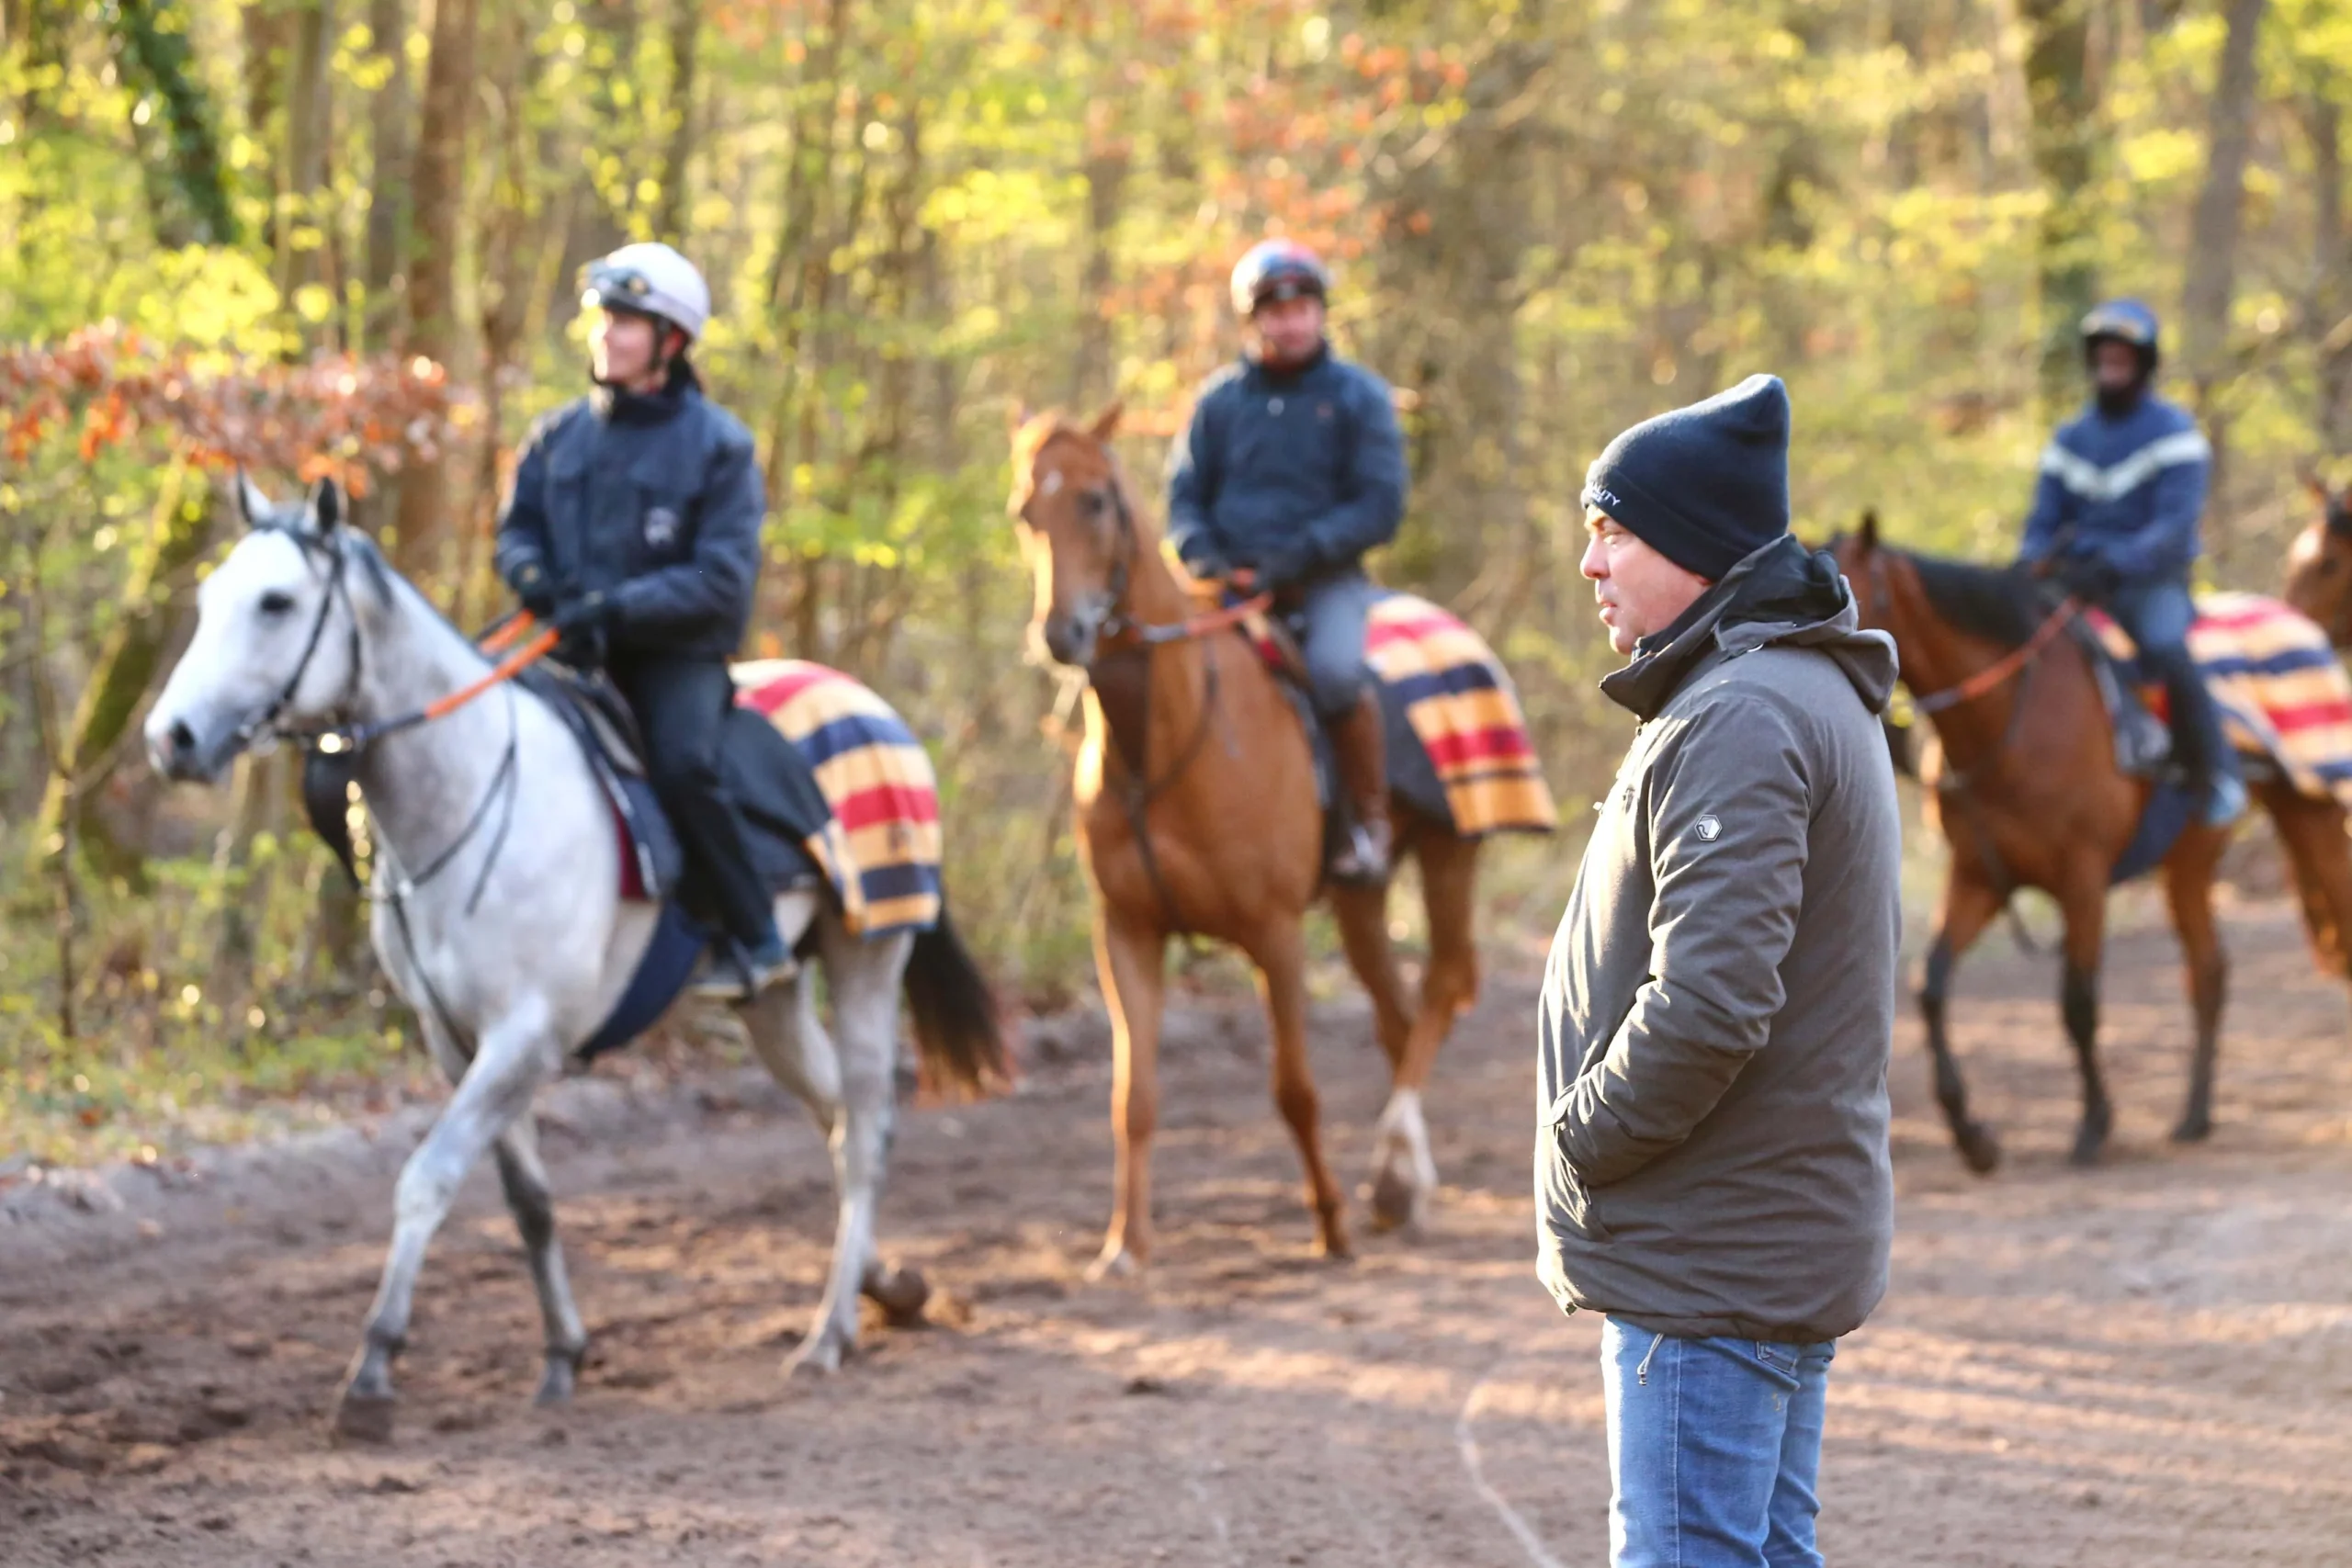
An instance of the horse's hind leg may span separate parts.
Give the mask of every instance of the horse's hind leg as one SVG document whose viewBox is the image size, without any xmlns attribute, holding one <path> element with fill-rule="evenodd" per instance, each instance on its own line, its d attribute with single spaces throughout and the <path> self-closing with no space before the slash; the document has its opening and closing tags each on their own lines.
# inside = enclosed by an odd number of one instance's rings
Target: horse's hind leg
<svg viewBox="0 0 2352 1568">
<path fill-rule="evenodd" d="M 2099 968 L 2103 945 L 2106 887 L 2104 867 L 2092 867 L 2078 874 L 2060 901 L 2065 923 L 2061 1013 L 2077 1060 L 2083 1096 L 2083 1112 L 2069 1161 L 2079 1168 L 2097 1164 L 2111 1129 L 2113 1113 L 2097 1056 Z"/>
<path fill-rule="evenodd" d="M 501 1184 L 526 1251 L 542 1314 L 545 1340 L 545 1367 L 536 1403 L 543 1406 L 562 1404 L 571 1398 L 589 1343 L 570 1286 L 564 1257 L 556 1230 L 550 1188 L 539 1152 L 534 1117 L 527 1110 L 499 1138 L 494 1147 Z"/>
<path fill-rule="evenodd" d="M 1307 1054 L 1304 934 L 1298 921 L 1275 921 L 1247 947 L 1259 970 L 1261 994 L 1268 1014 L 1272 1043 L 1272 1087 L 1274 1100 L 1297 1145 L 1306 1179 L 1308 1202 L 1317 1219 L 1319 1249 L 1327 1256 L 1344 1258 L 1351 1254 L 1344 1220 L 1342 1193 L 1328 1168 L 1320 1145 L 1319 1106 Z"/>
<path fill-rule="evenodd" d="M 817 1015 L 812 969 L 764 994 L 743 1016 L 755 1048 L 778 1081 L 806 1102 L 828 1139 L 835 1168 L 839 1206 L 835 1238 L 825 1286 L 810 1331 L 790 1361 L 793 1371 L 833 1371 L 857 1346 L 859 1292 L 900 1283 L 884 1278 L 875 1256 L 874 1228 L 895 1111 L 893 1083 L 897 987 L 911 942 L 901 935 L 868 945 L 827 920 L 824 959 L 842 1040 L 839 1049 Z M 922 1287 L 918 1278 L 899 1297 L 907 1313 L 920 1313 Z"/>
<path fill-rule="evenodd" d="M 1374 1209 L 1376 1224 L 1419 1228 L 1438 1182 L 1422 1100 L 1437 1055 L 1457 1018 L 1475 1003 L 1478 982 L 1474 909 L 1478 842 L 1425 824 L 1415 835 L 1430 950 L 1403 1060 L 1398 1064 L 1394 1088 L 1377 1129 Z"/>
<path fill-rule="evenodd" d="M 1959 960 L 2002 907 L 1999 897 L 1956 861 L 1946 886 L 1939 927 L 1928 957 L 1918 999 L 1934 1072 L 1937 1098 L 1963 1160 L 1977 1175 L 1990 1174 L 1998 1165 L 2001 1151 L 1994 1135 L 1969 1115 L 1965 1085 L 1948 1037 L 1947 1010 L 1951 980 Z"/>
<path fill-rule="evenodd" d="M 2227 841 L 2226 834 L 2192 829 L 2174 851 L 2165 866 L 2168 900 L 2182 949 L 2194 1019 L 2196 1038 L 2186 1107 L 2172 1134 L 2176 1141 L 2199 1141 L 2210 1134 L 2212 1124 L 2212 1094 L 2220 1024 L 2225 998 L 2228 962 L 2212 914 L 2211 893 L 2215 869 Z"/>
</svg>

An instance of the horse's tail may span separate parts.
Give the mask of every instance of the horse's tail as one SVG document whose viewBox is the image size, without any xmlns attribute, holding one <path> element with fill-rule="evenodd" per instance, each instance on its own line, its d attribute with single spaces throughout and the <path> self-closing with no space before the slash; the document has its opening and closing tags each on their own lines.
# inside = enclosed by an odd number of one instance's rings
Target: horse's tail
<svg viewBox="0 0 2352 1568">
<path fill-rule="evenodd" d="M 990 986 L 956 932 L 944 906 L 935 925 L 917 934 L 904 979 L 914 1032 L 926 1065 L 937 1078 L 978 1090 L 1010 1077 L 1001 1016 Z"/>
</svg>

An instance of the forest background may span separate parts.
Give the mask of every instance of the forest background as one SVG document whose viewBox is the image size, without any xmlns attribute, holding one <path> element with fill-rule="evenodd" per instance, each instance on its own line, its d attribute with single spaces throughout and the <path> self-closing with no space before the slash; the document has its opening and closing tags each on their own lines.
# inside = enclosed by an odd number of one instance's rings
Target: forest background
<svg viewBox="0 0 2352 1568">
<path fill-rule="evenodd" d="M 271 1097 L 368 1092 L 416 1066 L 360 937 L 360 906 L 298 824 L 285 758 L 244 763 L 227 792 L 165 791 L 137 755 L 137 717 L 188 628 L 195 581 L 234 535 L 229 464 L 282 490 L 331 470 L 361 488 L 360 520 L 462 621 L 501 609 L 486 546 L 513 446 L 534 417 L 582 389 L 577 267 L 630 237 L 680 244 L 711 276 L 718 312 L 699 357 L 711 391 L 756 432 L 772 506 L 754 648 L 844 667 L 902 706 L 938 760 L 960 919 L 1014 998 L 1054 1007 L 1091 985 L 1065 779 L 1069 686 L 1023 657 L 1027 594 L 1003 506 L 1008 410 L 1126 400 L 1129 474 L 1156 511 L 1159 460 L 1198 379 L 1237 351 L 1224 276 L 1258 237 L 1297 234 L 1335 262 L 1335 336 L 1401 389 L 1415 480 L 1408 522 L 1378 572 L 1448 604 L 1492 638 L 1516 673 L 1567 829 L 1491 857 L 1487 938 L 1500 962 L 1541 951 L 1628 726 L 1593 690 L 1609 660 L 1576 570 L 1583 467 L 1624 423 L 1770 368 L 1793 391 L 1797 516 L 1818 537 L 1874 505 L 1898 540 L 1987 558 L 2010 548 L 2048 427 L 2079 400 L 2073 324 L 2097 296 L 2132 291 L 2158 304 L 2171 330 L 2170 389 L 2200 412 L 2219 455 L 2207 572 L 2230 586 L 2274 587 L 2285 540 L 2312 513 L 2300 477 L 2352 452 L 2352 239 L 2345 119 L 2352 103 L 2352 3 L 2324 0 L 0 0 L 0 1153 L 70 1156 L 232 1130 Z"/>
</svg>

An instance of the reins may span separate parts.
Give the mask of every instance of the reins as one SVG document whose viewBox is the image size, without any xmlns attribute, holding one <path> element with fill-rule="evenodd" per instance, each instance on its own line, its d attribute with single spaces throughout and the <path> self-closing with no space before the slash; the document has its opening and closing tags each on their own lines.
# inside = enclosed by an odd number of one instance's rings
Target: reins
<svg viewBox="0 0 2352 1568">
<path fill-rule="evenodd" d="M 1272 592 L 1260 592 L 1242 602 L 1166 623 L 1138 623 L 1125 611 L 1131 585 L 1131 563 L 1142 545 L 1115 465 L 1110 485 L 1112 503 L 1120 525 L 1123 547 L 1114 563 L 1111 581 L 1114 608 L 1099 633 L 1097 661 L 1107 654 L 1140 657 L 1148 662 L 1143 685 L 1137 756 L 1128 765 L 1121 801 L 1148 882 L 1152 886 L 1165 923 L 1171 933 L 1185 931 L 1181 912 L 1161 870 L 1148 823 L 1148 806 L 1182 776 L 1208 743 L 1220 694 L 1220 666 L 1214 643 L 1205 640 L 1269 610 L 1274 602 Z M 1204 641 L 1204 689 L 1198 723 L 1170 766 L 1155 780 L 1149 775 L 1150 693 L 1149 656 L 1158 649 L 1195 640 Z"/>
<path fill-rule="evenodd" d="M 1951 687 L 1913 698 L 1913 707 L 1921 714 L 1931 716 L 1987 694 L 2026 670 L 2052 641 L 2066 629 L 2083 609 L 2080 600 L 2070 595 L 2052 611 L 2026 642 L 1986 667 Z"/>
</svg>

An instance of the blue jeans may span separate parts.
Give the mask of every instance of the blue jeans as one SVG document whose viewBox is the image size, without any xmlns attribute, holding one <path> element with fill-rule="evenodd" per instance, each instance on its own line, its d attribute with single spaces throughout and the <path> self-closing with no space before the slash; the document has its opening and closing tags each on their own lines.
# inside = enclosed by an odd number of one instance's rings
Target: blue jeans
<svg viewBox="0 0 2352 1568">
<path fill-rule="evenodd" d="M 2190 790 L 2204 795 L 2223 777 L 2236 775 L 2236 757 L 2223 729 L 2221 713 L 2189 653 L 2186 641 L 2196 613 L 2188 583 L 2176 578 L 2128 582 L 2111 594 L 2107 608 L 2134 642 L 2143 675 L 2165 685 L 2169 702 L 2175 755 L 2188 774 Z"/>
<path fill-rule="evenodd" d="M 1771 1344 L 1750 1339 L 1683 1337 L 1652 1333 L 1612 1317 L 1605 1322 L 1601 1348 L 1612 1492 L 1611 1529 L 1611 1568 L 1822 1568 L 1815 1542 L 1816 1491 L 1828 1370 L 1836 1344 Z"/>
</svg>

